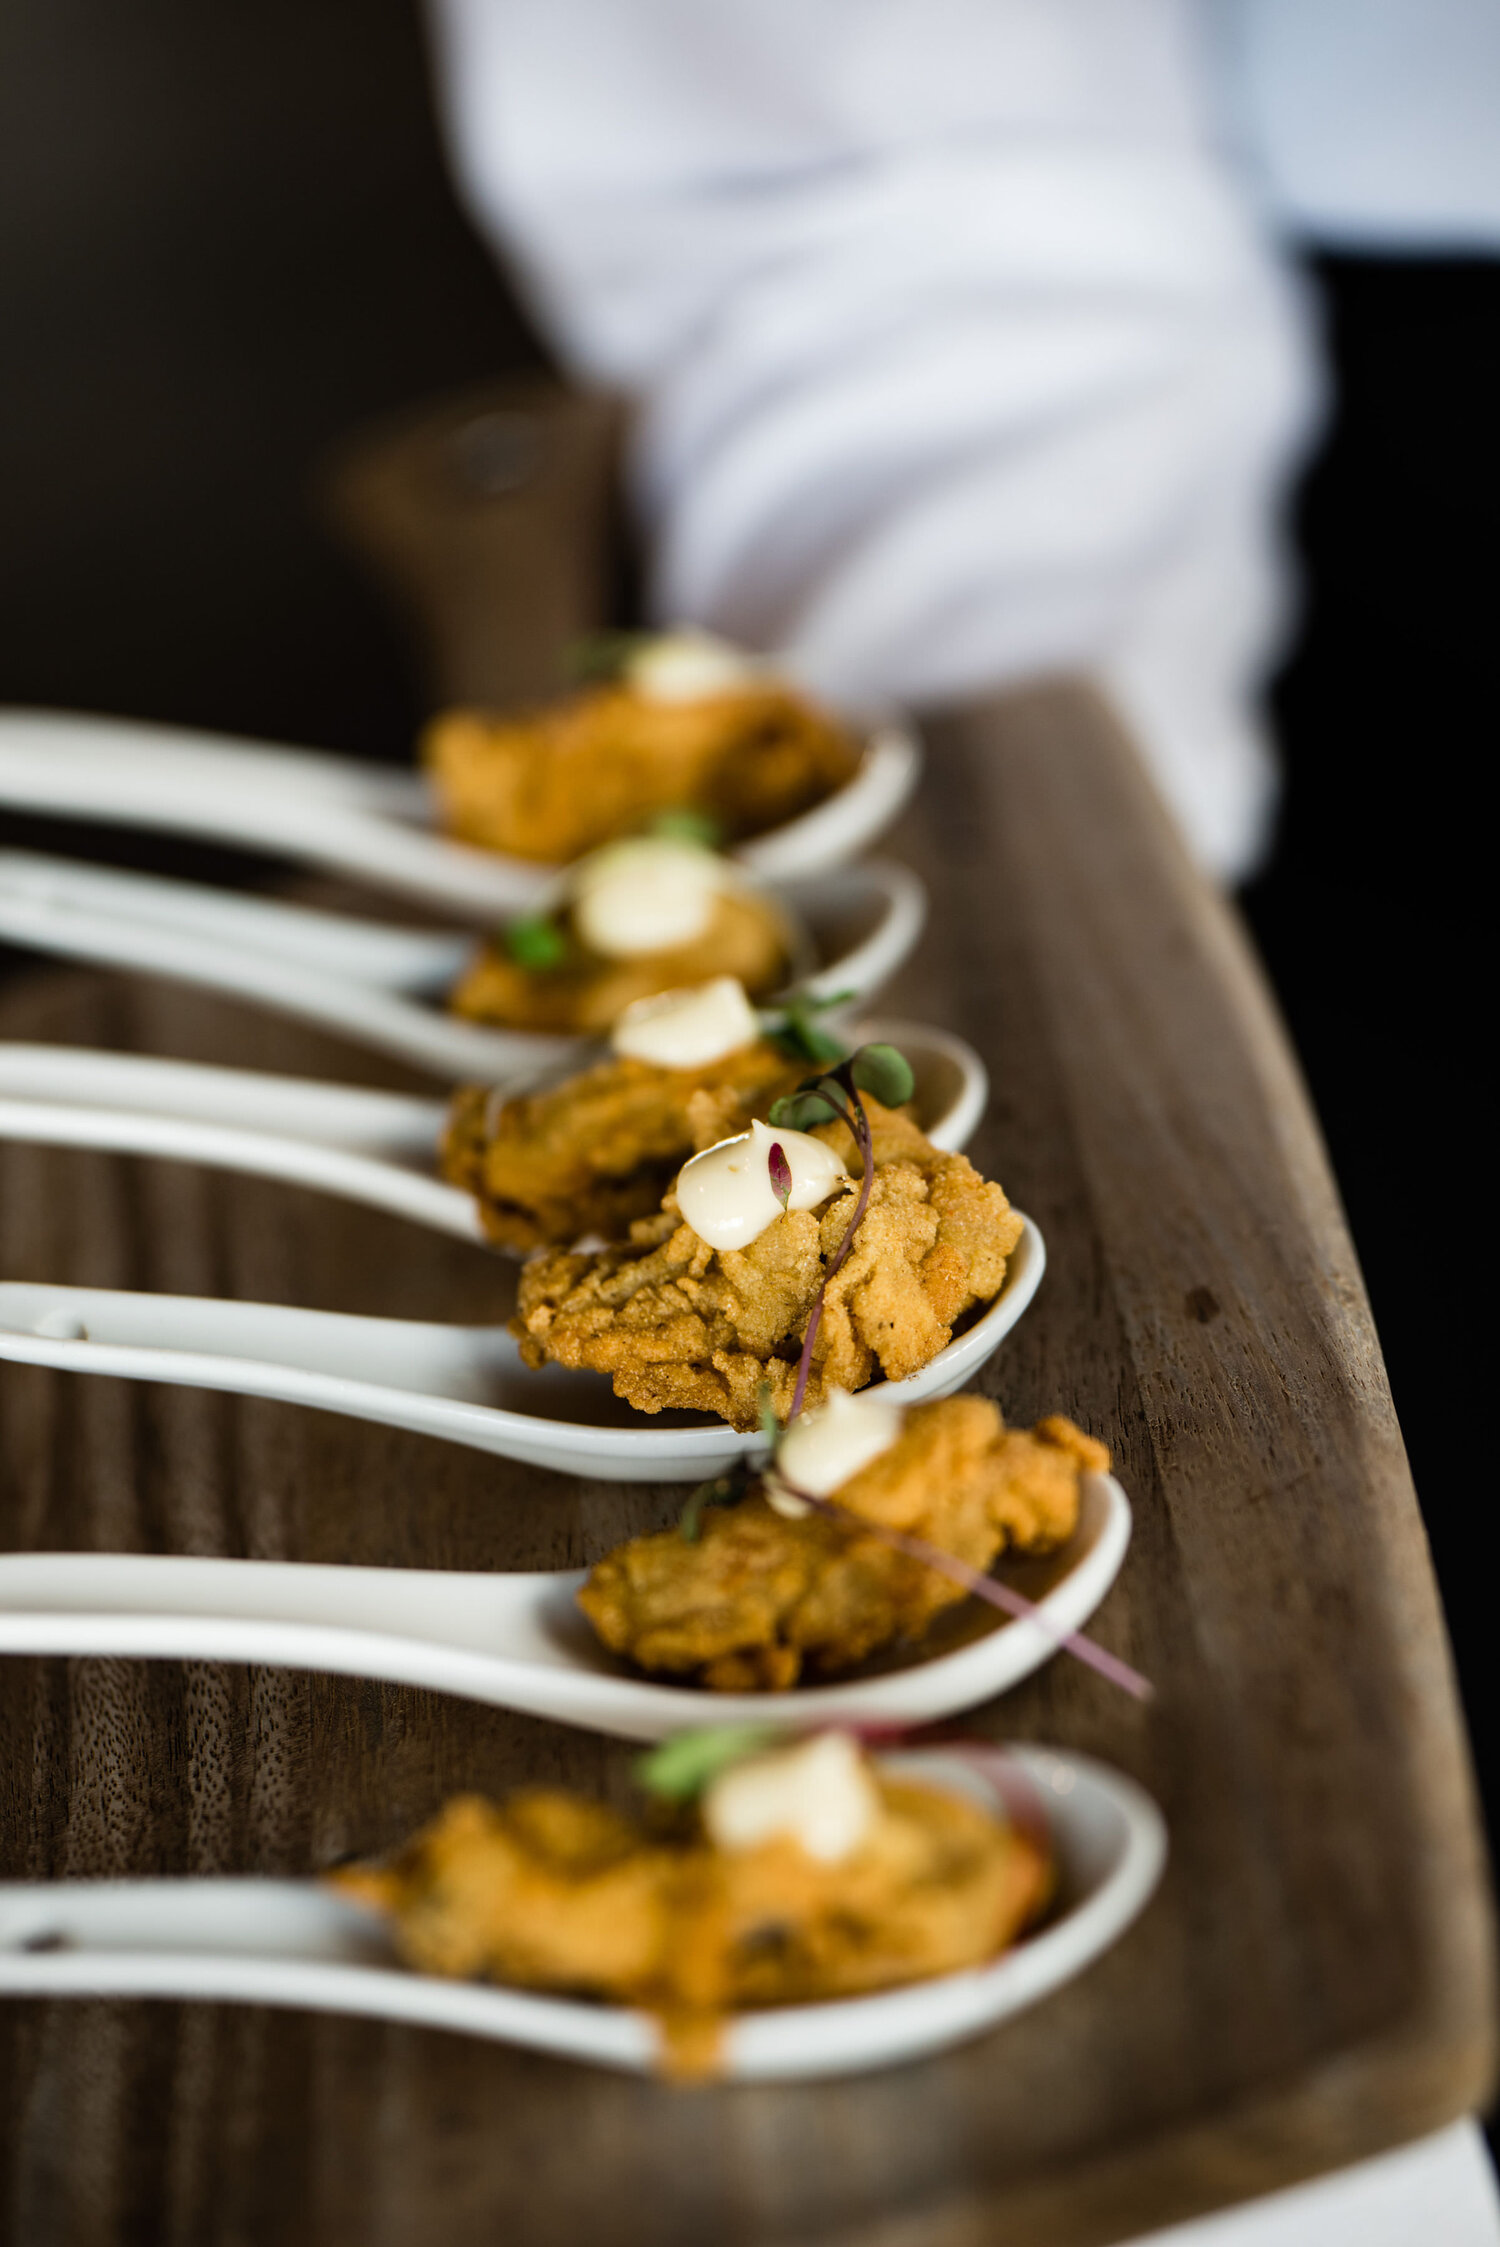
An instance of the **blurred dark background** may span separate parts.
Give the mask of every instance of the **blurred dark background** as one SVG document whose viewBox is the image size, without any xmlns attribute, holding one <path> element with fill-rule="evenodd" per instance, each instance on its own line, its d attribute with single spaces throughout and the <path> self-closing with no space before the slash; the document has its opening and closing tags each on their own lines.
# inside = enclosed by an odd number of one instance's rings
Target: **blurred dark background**
<svg viewBox="0 0 1500 2247">
<path fill-rule="evenodd" d="M 367 418 L 546 359 L 453 202 L 432 121 L 419 23 L 412 0 L 153 0 L 13 0 L 0 21 L 0 352 L 0 700 L 92 708 L 388 757 L 406 755 L 421 704 L 404 643 L 368 582 L 328 536 L 310 493 L 326 449 Z M 1500 634 L 1495 623 L 1500 525 L 1500 268 L 1485 263 L 1319 260 L 1338 397 L 1337 420 L 1301 494 L 1298 531 L 1308 585 L 1304 627 L 1275 695 L 1290 784 L 1279 856 L 1244 900 L 1312 1085 L 1362 1256 L 1445 1590 L 1492 1824 L 1500 1801 L 1500 1751 L 1473 1451 L 1488 1369 L 1483 975 L 1491 848 L 1477 782 L 1500 708 Z"/>
</svg>

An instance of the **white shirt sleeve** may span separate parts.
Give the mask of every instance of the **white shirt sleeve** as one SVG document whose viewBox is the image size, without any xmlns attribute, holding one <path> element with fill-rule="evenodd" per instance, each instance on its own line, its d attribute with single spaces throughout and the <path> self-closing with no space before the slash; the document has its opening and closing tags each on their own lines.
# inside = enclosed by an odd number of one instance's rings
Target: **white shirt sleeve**
<svg viewBox="0 0 1500 2247">
<path fill-rule="evenodd" d="M 650 541 L 652 607 L 784 655 L 806 679 L 838 696 L 938 702 L 1056 670 L 1099 675 L 1133 725 L 1202 860 L 1225 877 L 1246 871 L 1262 847 L 1275 787 L 1254 701 L 1285 618 L 1276 511 L 1314 415 L 1316 386 L 1302 309 L 1216 142 L 1191 0 L 617 0 L 432 0 L 441 92 L 459 177 L 477 220 L 509 257 L 561 351 L 578 371 L 637 397 L 632 476 Z"/>
</svg>

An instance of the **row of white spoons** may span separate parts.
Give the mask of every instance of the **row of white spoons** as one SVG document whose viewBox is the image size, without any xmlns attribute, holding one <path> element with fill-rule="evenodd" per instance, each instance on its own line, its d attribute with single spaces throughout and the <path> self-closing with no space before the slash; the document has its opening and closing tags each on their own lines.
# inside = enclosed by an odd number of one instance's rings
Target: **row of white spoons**
<svg viewBox="0 0 1500 2247">
<path fill-rule="evenodd" d="M 438 1176 L 438 1147 L 448 1113 L 446 1101 L 265 1073 L 53 1045 L 0 1043 L 0 1137 L 191 1161 L 325 1191 L 467 1240 L 484 1240 L 473 1197 Z M 895 1042 L 909 1060 L 916 1079 L 915 1110 L 930 1140 L 943 1149 L 961 1150 L 984 1114 L 988 1075 L 973 1048 L 947 1033 L 896 1020 L 866 1017 L 848 1030 L 851 1041 Z"/>
<path fill-rule="evenodd" d="M 135 873 L 116 872 L 28 852 L 0 852 L 0 939 L 61 957 L 167 977 L 302 1020 L 446 1079 L 491 1080 L 566 1065 L 587 1047 L 583 1038 L 492 1027 L 447 1013 L 441 1002 L 473 951 L 475 938 L 467 932 L 407 928 Z M 862 1009 L 910 955 L 925 922 L 926 894 L 917 877 L 898 865 L 870 862 L 774 885 L 769 892 L 805 936 L 810 960 L 791 988 L 798 996 Z"/>
<path fill-rule="evenodd" d="M 485 1575 L 132 1556 L 29 1554 L 0 1558 L 0 1650 L 265 1662 L 415 1683 L 632 1739 L 658 1739 L 704 1719 L 705 1695 L 630 1675 L 599 1648 L 574 1606 L 578 1575 Z M 527 1373 L 504 1326 L 465 1328 L 15 1282 L 0 1287 L 0 1357 L 284 1398 L 457 1440 L 542 1466 L 633 1479 L 694 1481 L 720 1471 L 758 1440 L 677 1414 L 645 1427 L 593 1377 Z M 314 1883 L 206 1879 L 0 1887 L 0 1987 L 19 1993 L 187 1996 L 309 2006 L 447 2026 L 633 2069 L 658 2063 L 656 2024 L 626 2010 L 442 1981 L 402 1969 L 372 1918 Z M 434 1003 L 469 956 L 471 935 L 400 928 L 10 852 L 0 857 L 0 935 L 56 954 L 175 977 L 307 1019 L 444 1077 L 505 1077 L 568 1066 L 580 1044 L 455 1021 Z M 350 874 L 462 914 L 487 918 L 531 904 L 554 873 L 439 838 L 423 783 L 307 755 L 38 713 L 0 714 L 0 803 L 214 837 Z M 227 1070 L 46 1047 L 0 1047 L 0 1136 L 193 1160 L 340 1194 L 479 1242 L 472 1199 L 435 1175 L 442 1103 Z M 856 2001 L 783 2009 L 729 2025 L 724 2073 L 743 2080 L 839 2073 L 913 2057 L 988 2025 L 1077 1972 L 1135 1917 L 1158 1878 L 1166 1843 L 1155 1807 L 1128 1782 L 1085 1759 L 1017 1752 L 1045 1811 L 1062 1872 L 1059 1905 L 1045 1929 L 987 1969 Z M 857 778 L 826 805 L 738 853 L 807 931 L 814 959 L 797 987 L 811 997 L 850 992 L 843 1018 L 865 1004 L 915 944 L 926 906 L 919 883 L 895 866 L 829 870 L 865 846 L 906 800 L 918 766 L 912 738 L 893 727 L 873 732 Z M 1113 1477 L 1088 1477 L 1077 1534 L 1053 1562 L 1034 1611 L 948 1652 L 781 1695 L 713 1696 L 713 1718 L 907 1725 L 957 1713 L 1013 1685 L 1086 1621 L 1118 1572 L 1130 1535 L 1129 1505 Z M 985 1073 L 962 1042 L 904 1024 L 863 1024 L 860 1034 L 898 1042 L 916 1067 L 918 1115 L 937 1144 L 961 1147 L 984 1109 Z M 1033 1297 L 1045 1257 L 1029 1221 L 996 1302 L 903 1390 L 915 1400 L 953 1391 L 991 1354 Z M 984 1776 L 929 1752 L 906 1759 L 939 1783 L 983 1791 Z"/>
<path fill-rule="evenodd" d="M 560 869 L 455 842 L 438 833 L 435 802 L 423 778 L 337 757 L 80 714 L 18 709 L 0 712 L 0 805 L 31 812 L 189 835 L 356 877 L 368 885 L 482 922 L 531 907 Z M 920 748 L 909 727 L 889 719 L 865 728 L 862 762 L 850 782 L 807 813 L 737 847 L 731 853 L 756 880 L 779 882 L 825 871 L 858 857 L 891 824 L 909 797 L 920 771 Z"/>
</svg>

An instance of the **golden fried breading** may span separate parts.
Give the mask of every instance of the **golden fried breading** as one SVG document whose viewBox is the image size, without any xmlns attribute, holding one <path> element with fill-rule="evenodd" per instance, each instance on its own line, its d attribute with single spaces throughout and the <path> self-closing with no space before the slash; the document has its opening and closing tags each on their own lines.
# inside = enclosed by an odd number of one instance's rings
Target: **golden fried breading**
<svg viewBox="0 0 1500 2247">
<path fill-rule="evenodd" d="M 790 1520 L 756 1494 L 735 1507 L 705 1510 L 697 1542 L 674 1530 L 632 1540 L 600 1560 L 577 1597 L 604 1644 L 648 1670 L 684 1674 L 715 1691 L 785 1690 L 809 1668 L 827 1676 L 847 1669 L 894 1640 L 919 1640 L 938 1611 L 965 1598 L 964 1587 L 853 1524 L 815 1512 Z M 1005 1429 L 997 1406 L 978 1396 L 960 1396 L 910 1408 L 896 1443 L 838 1488 L 833 1501 L 847 1513 L 917 1536 L 983 1571 L 1004 1548 L 1046 1553 L 1066 1542 L 1077 1525 L 1081 1473 L 1108 1471 L 1109 1451 L 1057 1415 L 1031 1431 Z"/>
<path fill-rule="evenodd" d="M 783 1835 L 743 1850 L 717 1850 L 696 1831 L 674 1841 L 653 1840 L 610 1811 L 557 1792 L 528 1791 L 499 1806 L 475 1797 L 457 1798 L 386 1867 L 356 1867 L 328 1876 L 339 1889 L 390 1915 L 403 1956 L 420 1971 L 596 1996 L 650 2008 L 673 2018 L 857 1994 L 979 1965 L 1000 1952 L 1045 1904 L 1052 1875 L 1039 1842 L 956 1793 L 876 1774 L 880 1810 L 872 1830 L 849 1857 L 828 1864 Z"/>
<path fill-rule="evenodd" d="M 634 1220 L 656 1211 L 682 1162 L 694 1152 L 742 1131 L 796 1084 L 806 1068 L 760 1039 L 708 1064 L 674 1070 L 629 1057 L 614 1058 L 539 1092 L 504 1099 L 483 1087 L 463 1087 L 454 1098 L 439 1157 L 444 1177 L 476 1195 L 487 1236 L 496 1243 L 521 1252 L 594 1234 L 617 1239 Z"/>
<path fill-rule="evenodd" d="M 463 708 L 439 715 L 422 736 L 421 755 L 437 787 L 445 827 L 475 844 L 527 858 L 563 862 L 645 826 L 654 813 L 688 807 L 711 814 L 729 840 L 759 833 L 804 812 L 850 780 L 858 763 L 858 747 L 848 733 L 783 684 L 756 682 L 738 691 L 677 704 L 648 699 L 622 683 L 596 687 L 537 711 L 506 718 Z"/>
<path fill-rule="evenodd" d="M 853 1214 L 857 1190 L 853 1182 L 819 1210 L 783 1213 L 742 1251 L 714 1251 L 682 1221 L 670 1193 L 659 1216 L 633 1224 L 629 1244 L 586 1254 L 543 1253 L 523 1269 L 513 1330 L 528 1366 L 551 1363 L 611 1373 L 616 1394 L 647 1413 L 673 1407 L 716 1414 L 746 1432 L 757 1426 L 763 1386 L 781 1419 L 790 1411 L 798 1352 L 815 1297 Z M 849 1256 L 827 1288 L 805 1402 L 811 1407 L 831 1388 L 858 1391 L 879 1371 L 894 1380 L 916 1373 L 945 1346 L 964 1311 L 997 1293 L 1022 1227 L 999 1185 L 984 1181 L 963 1156 L 937 1151 L 914 1124 L 866 1097 L 876 1155 L 871 1197 Z M 813 1134 L 837 1148 L 847 1166 L 856 1160 L 848 1128 L 830 1123 Z"/>
<path fill-rule="evenodd" d="M 586 1033 L 607 1031 L 632 1002 L 664 991 L 725 975 L 737 977 L 752 998 L 769 995 L 785 981 L 791 961 L 792 935 L 773 903 L 743 888 L 718 893 L 709 925 L 693 942 L 660 952 L 607 959 L 578 943 L 557 967 L 525 967 L 494 941 L 482 944 L 448 997 L 451 1010 L 470 1019 L 530 1030 Z"/>
</svg>

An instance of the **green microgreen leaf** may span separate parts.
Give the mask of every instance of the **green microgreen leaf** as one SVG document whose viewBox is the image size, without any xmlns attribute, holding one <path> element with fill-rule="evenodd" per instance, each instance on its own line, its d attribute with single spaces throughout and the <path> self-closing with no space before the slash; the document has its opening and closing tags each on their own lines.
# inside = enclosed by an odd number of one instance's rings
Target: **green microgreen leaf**
<svg viewBox="0 0 1500 2247">
<path fill-rule="evenodd" d="M 709 850 L 721 850 L 726 839 L 726 831 L 722 821 L 706 810 L 688 805 L 661 810 L 651 819 L 645 831 L 654 838 L 691 843 Z"/>
<path fill-rule="evenodd" d="M 558 967 L 566 960 L 570 949 L 568 937 L 555 920 L 543 915 L 522 916 L 508 924 L 504 933 L 505 947 L 510 957 L 519 965 L 529 970 L 546 970 Z"/>
<path fill-rule="evenodd" d="M 733 1505 L 742 1497 L 747 1486 L 744 1479 L 725 1475 L 705 1481 L 694 1489 L 683 1508 L 679 1520 L 679 1532 L 684 1542 L 693 1543 L 699 1541 L 702 1534 L 703 1516 L 708 1507 Z"/>
<path fill-rule="evenodd" d="M 830 1120 L 826 1104 L 819 1098 L 798 1091 L 779 1097 L 769 1109 L 769 1122 L 777 1128 L 806 1130 Z"/>
<path fill-rule="evenodd" d="M 769 1119 L 773 1126 L 801 1130 L 809 1130 L 833 1120 L 848 1121 L 851 1113 L 849 1101 L 837 1079 L 831 1075 L 805 1081 L 791 1093 L 780 1097 L 769 1110 Z"/>
<path fill-rule="evenodd" d="M 813 1024 L 804 1022 L 798 1026 L 795 1033 L 777 1041 L 788 1054 L 788 1058 L 805 1059 L 816 1064 L 840 1063 L 845 1057 L 848 1049 L 844 1042 Z"/>
<path fill-rule="evenodd" d="M 782 1728 L 771 1724 L 751 1722 L 698 1729 L 669 1738 L 637 1761 L 634 1774 L 644 1790 L 667 1800 L 685 1802 L 692 1800 L 715 1778 L 733 1764 L 772 1745 L 783 1736 Z"/>
<path fill-rule="evenodd" d="M 789 1059 L 823 1065 L 843 1061 L 847 1051 L 847 1045 L 818 1024 L 815 1017 L 849 1001 L 856 995 L 848 990 L 823 997 L 795 994 L 787 1000 L 778 1017 L 767 1017 L 766 1036 Z"/>
<path fill-rule="evenodd" d="M 758 1417 L 760 1432 L 768 1448 L 773 1454 L 778 1447 L 784 1432 L 775 1410 L 772 1391 L 769 1382 L 762 1382 L 758 1394 Z"/>
<path fill-rule="evenodd" d="M 910 1099 L 915 1089 L 914 1075 L 909 1063 L 896 1047 L 888 1044 L 869 1044 L 858 1048 L 849 1062 L 849 1070 L 855 1085 L 888 1107 L 897 1107 Z"/>
<path fill-rule="evenodd" d="M 571 643 L 564 656 L 564 667 L 568 678 L 579 684 L 608 682 L 622 676 L 634 656 L 648 645 L 655 635 L 645 632 L 616 629 L 607 629 L 580 636 Z"/>
</svg>

